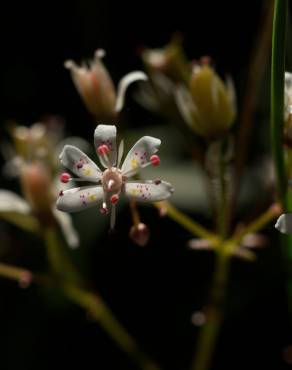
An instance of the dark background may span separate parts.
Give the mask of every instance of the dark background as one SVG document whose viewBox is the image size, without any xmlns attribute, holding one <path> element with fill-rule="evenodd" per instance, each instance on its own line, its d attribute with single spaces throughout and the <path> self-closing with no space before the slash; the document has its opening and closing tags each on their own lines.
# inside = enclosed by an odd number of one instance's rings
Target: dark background
<svg viewBox="0 0 292 370">
<path fill-rule="evenodd" d="M 211 55 L 221 73 L 230 72 L 239 90 L 239 100 L 244 82 L 251 49 L 260 20 L 262 1 L 222 2 L 181 1 L 172 3 L 159 1 L 136 2 L 100 1 L 81 0 L 68 2 L 41 1 L 35 4 L 24 2 L 4 4 L 0 17 L 0 44 L 1 48 L 0 71 L 0 123 L 10 119 L 29 125 L 47 114 L 61 115 L 67 120 L 67 132 L 89 138 L 94 127 L 73 86 L 68 72 L 63 67 L 64 60 L 90 58 L 96 48 L 101 47 L 107 50 L 106 64 L 115 81 L 133 69 L 141 68 L 138 51 L 141 46 L 159 47 L 168 42 L 174 31 L 181 31 L 185 38 L 184 44 L 189 58 L 196 58 L 207 54 Z M 111 236 L 106 235 L 84 247 L 82 261 L 90 262 L 84 271 L 122 322 L 151 356 L 167 370 L 189 369 L 198 329 L 190 323 L 190 315 L 204 305 L 212 272 L 213 258 L 211 254 L 187 251 L 185 247 L 189 234 L 166 218 L 158 222 L 155 211 L 148 209 L 143 216 L 152 229 L 152 241 L 147 248 L 141 249 L 127 240 L 128 229 L 118 225 L 118 234 Z M 49 291 L 44 292 L 33 286 L 23 291 L 14 283 L 0 280 L 0 366 L 2 370 L 23 368 L 23 370 L 61 368 L 132 369 L 136 368 L 97 325 L 89 320 L 83 311 Z M 275 241 L 265 250 L 260 252 L 257 262 L 253 264 L 236 261 L 233 265 L 226 310 L 226 315 L 214 362 L 214 369 L 286 369 L 281 352 L 291 341 L 279 245 Z M 12 251 L 4 256 L 7 261 L 39 270 L 45 263 L 45 256 L 37 241 L 28 237 L 11 226 L 4 225 L 9 234 L 1 243 L 12 247 Z M 119 219 L 127 219 L 129 213 L 125 209 Z"/>
</svg>

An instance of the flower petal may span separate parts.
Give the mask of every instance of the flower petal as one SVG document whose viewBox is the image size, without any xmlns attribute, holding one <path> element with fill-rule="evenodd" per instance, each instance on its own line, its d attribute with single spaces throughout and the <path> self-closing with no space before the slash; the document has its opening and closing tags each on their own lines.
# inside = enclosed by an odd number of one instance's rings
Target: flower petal
<svg viewBox="0 0 292 370">
<path fill-rule="evenodd" d="M 28 203 L 22 198 L 16 194 L 10 191 L 4 190 L 0 190 L 0 218 L 5 220 L 27 231 L 35 233 L 39 233 L 39 224 L 37 218 L 31 214 L 31 209 Z"/>
<path fill-rule="evenodd" d="M 145 136 L 138 140 L 132 148 L 127 155 L 121 168 L 122 174 L 128 177 L 132 176 L 138 172 L 139 168 L 147 166 L 150 162 L 150 158 L 153 154 L 157 152 L 161 143 L 161 140 L 153 137 Z"/>
<path fill-rule="evenodd" d="M 104 196 L 104 192 L 102 186 L 89 186 L 87 187 L 82 187 L 70 189 L 62 192 L 57 200 L 56 206 L 58 210 L 66 212 L 77 212 L 88 208 L 96 205 L 100 203 Z"/>
<path fill-rule="evenodd" d="M 128 88 L 133 82 L 140 81 L 147 81 L 148 79 L 147 75 L 144 72 L 140 71 L 134 71 L 125 75 L 120 81 L 117 88 L 117 95 L 116 104 L 115 108 L 116 112 L 120 112 L 123 109 L 124 105 L 125 95 Z"/>
<path fill-rule="evenodd" d="M 127 196 L 134 198 L 139 201 L 148 202 L 146 201 L 154 202 L 164 200 L 171 196 L 174 190 L 171 184 L 167 182 L 163 181 L 150 181 L 145 183 L 137 182 L 127 182 L 125 185 L 125 192 Z"/>
<path fill-rule="evenodd" d="M 65 145 L 59 157 L 62 164 L 76 175 L 82 179 L 94 182 L 98 182 L 101 178 L 102 174 L 100 170 L 94 162 L 84 153 L 76 147 L 71 145 Z"/>
<path fill-rule="evenodd" d="M 102 145 L 107 145 L 109 149 L 108 160 L 103 156 L 98 154 L 101 164 L 106 168 L 110 166 L 115 166 L 117 159 L 116 136 L 116 126 L 112 125 L 98 125 L 94 133 L 94 141 L 96 150 Z"/>
<path fill-rule="evenodd" d="M 282 233 L 287 234 L 292 234 L 292 213 L 287 213 L 289 214 L 282 214 L 278 219 L 274 227 Z"/>
<path fill-rule="evenodd" d="M 52 209 L 53 213 L 58 223 L 69 246 L 73 249 L 77 248 L 79 245 L 79 236 L 73 225 L 71 216 L 54 208 Z"/>
</svg>

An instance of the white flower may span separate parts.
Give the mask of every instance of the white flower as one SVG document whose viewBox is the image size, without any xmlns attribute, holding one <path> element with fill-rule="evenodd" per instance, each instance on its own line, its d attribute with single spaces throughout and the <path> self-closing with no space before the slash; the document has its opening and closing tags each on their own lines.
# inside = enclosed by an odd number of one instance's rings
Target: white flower
<svg viewBox="0 0 292 370">
<path fill-rule="evenodd" d="M 113 228 L 115 223 L 115 205 L 118 201 L 121 194 L 134 198 L 139 201 L 146 202 L 151 202 L 160 201 L 170 197 L 173 192 L 172 185 L 164 181 L 129 181 L 129 178 L 135 175 L 139 170 L 151 164 L 155 166 L 160 164 L 160 159 L 156 154 L 161 143 L 159 139 L 149 136 L 145 136 L 138 140 L 127 155 L 122 166 L 120 166 L 121 160 L 123 153 L 123 141 L 121 141 L 118 152 L 116 142 L 116 127 L 113 125 L 98 125 L 94 134 L 94 141 L 96 150 L 101 164 L 105 169 L 101 170 L 98 166 L 81 151 L 76 147 L 69 145 L 65 146 L 60 156 L 61 163 L 73 173 L 79 177 L 77 180 L 92 182 L 100 185 L 87 186 L 69 189 L 61 192 L 57 202 L 57 208 L 62 211 L 67 212 L 76 212 L 97 205 L 101 205 L 100 212 L 107 215 L 109 205 L 111 205 L 111 228 Z M 61 181 L 66 183 L 71 179 L 70 175 L 65 173 L 61 175 Z"/>
</svg>

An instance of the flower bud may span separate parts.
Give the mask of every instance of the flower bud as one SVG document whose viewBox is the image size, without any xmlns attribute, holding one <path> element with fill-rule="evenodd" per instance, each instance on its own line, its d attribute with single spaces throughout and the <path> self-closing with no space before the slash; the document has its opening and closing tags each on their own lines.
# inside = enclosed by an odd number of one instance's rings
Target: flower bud
<svg viewBox="0 0 292 370">
<path fill-rule="evenodd" d="M 190 92 L 195 108 L 193 112 L 193 129 L 200 135 L 208 139 L 220 136 L 222 134 L 228 130 L 234 121 L 236 113 L 235 102 L 235 94 L 233 85 L 230 79 L 225 84 L 216 73 L 212 67 L 207 63 L 194 67 L 190 81 Z"/>
<path fill-rule="evenodd" d="M 191 72 L 188 61 L 185 55 L 184 51 L 182 47 L 182 40 L 179 35 L 175 35 L 169 44 L 162 48 L 152 49 L 145 49 L 142 54 L 142 58 L 144 62 L 147 69 L 151 72 L 158 72 L 166 76 L 172 80 L 178 82 L 178 81 L 183 82 L 188 80 Z"/>
<path fill-rule="evenodd" d="M 65 62 L 65 67 L 70 70 L 73 82 L 80 96 L 89 112 L 98 120 L 107 119 L 112 119 L 115 114 L 116 94 L 113 82 L 107 70 L 101 60 L 101 58 L 104 54 L 104 50 L 97 50 L 95 53 L 94 59 L 90 62 L 88 67 L 84 64 L 81 66 L 76 65 L 73 61 L 69 60 Z"/>
<path fill-rule="evenodd" d="M 148 226 L 143 223 L 140 222 L 140 223 L 131 227 L 129 234 L 130 239 L 136 244 L 142 247 L 146 246 L 149 240 L 150 236 L 150 231 Z"/>
<path fill-rule="evenodd" d="M 21 183 L 22 189 L 24 196 L 30 204 L 33 210 L 38 213 L 45 212 L 50 210 L 53 199 L 51 188 L 51 179 L 45 167 L 39 162 L 35 162 L 24 165 L 21 174 Z"/>
</svg>

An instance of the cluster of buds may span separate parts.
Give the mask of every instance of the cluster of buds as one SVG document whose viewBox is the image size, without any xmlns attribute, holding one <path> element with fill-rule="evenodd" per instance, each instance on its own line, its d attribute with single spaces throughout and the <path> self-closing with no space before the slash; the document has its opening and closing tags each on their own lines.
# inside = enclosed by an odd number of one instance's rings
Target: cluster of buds
<svg viewBox="0 0 292 370">
<path fill-rule="evenodd" d="M 227 78 L 225 82 L 221 79 L 212 66 L 209 57 L 204 57 L 198 62 L 188 62 L 183 50 L 180 39 L 175 38 L 171 43 L 160 49 L 151 49 L 145 50 L 142 54 L 142 58 L 151 78 L 152 90 L 148 87 L 144 86 L 138 97 L 139 101 L 145 106 L 153 110 L 159 110 L 163 112 L 166 108 L 171 114 L 175 113 L 172 106 L 176 105 L 180 115 L 192 130 L 198 135 L 209 141 L 210 140 L 218 139 L 226 133 L 234 122 L 236 117 L 236 99 L 234 87 L 230 77 Z M 160 100 L 160 107 L 157 107 L 156 99 Z"/>
</svg>

